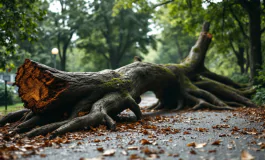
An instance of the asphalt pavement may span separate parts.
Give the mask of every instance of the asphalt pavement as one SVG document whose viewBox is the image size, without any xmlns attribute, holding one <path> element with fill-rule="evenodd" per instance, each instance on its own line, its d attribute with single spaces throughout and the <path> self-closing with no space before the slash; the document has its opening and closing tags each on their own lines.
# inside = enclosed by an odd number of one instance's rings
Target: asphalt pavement
<svg viewBox="0 0 265 160">
<path fill-rule="evenodd" d="M 244 112 L 244 107 L 236 111 L 224 111 L 202 110 L 196 111 L 186 110 L 179 112 L 168 112 L 155 115 L 148 112 L 144 112 L 145 115 L 150 115 L 145 117 L 142 121 L 132 122 L 118 123 L 117 127 L 117 131 L 110 131 L 101 126 L 99 129 L 95 128 L 91 131 L 87 131 L 85 138 L 78 140 L 74 140 L 69 143 L 56 145 L 40 149 L 38 154 L 26 157 L 21 157 L 21 159 L 36 160 L 66 160 L 113 159 L 119 159 L 123 160 L 128 159 L 174 159 L 195 160 L 199 159 L 218 160 L 239 160 L 247 157 L 249 159 L 254 158 L 257 160 L 261 160 L 265 159 L 265 145 L 264 118 L 253 111 Z M 157 101 L 153 95 L 148 94 L 143 97 L 140 106 L 143 108 L 149 106 Z M 133 113 L 129 111 L 125 111 L 120 115 L 127 116 Z M 82 134 L 85 132 L 78 132 L 75 134 Z"/>
</svg>

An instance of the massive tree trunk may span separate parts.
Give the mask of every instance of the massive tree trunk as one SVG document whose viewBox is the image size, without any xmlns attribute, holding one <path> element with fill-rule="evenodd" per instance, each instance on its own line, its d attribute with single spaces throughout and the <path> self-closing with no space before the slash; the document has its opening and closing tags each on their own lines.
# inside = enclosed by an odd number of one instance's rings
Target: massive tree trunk
<svg viewBox="0 0 265 160">
<path fill-rule="evenodd" d="M 18 70 L 15 83 L 19 88 L 19 95 L 24 103 L 26 110 L 16 112 L 8 115 L 0 121 L 0 125 L 19 120 L 19 124 L 12 130 L 16 133 L 22 133 L 26 132 L 25 135 L 30 137 L 51 132 L 51 138 L 67 132 L 101 124 L 105 124 L 111 129 L 115 130 L 115 121 L 118 117 L 119 113 L 129 108 L 135 115 L 137 119 L 141 119 L 142 114 L 138 104 L 141 100 L 140 95 L 147 91 L 153 91 L 160 102 L 149 108 L 154 110 L 163 109 L 179 110 L 188 107 L 195 109 L 205 108 L 218 109 L 232 109 L 237 106 L 256 107 L 247 97 L 253 93 L 253 90 L 247 89 L 245 85 L 235 83 L 228 78 L 210 72 L 204 65 L 204 61 L 208 47 L 211 42 L 212 35 L 208 33 L 209 28 L 209 24 L 205 23 L 199 38 L 186 59 L 180 64 L 171 64 L 161 65 L 143 62 L 136 62 L 114 70 L 104 70 L 100 72 L 77 72 L 75 73 L 60 71 L 27 59 L 24 63 Z"/>
</svg>

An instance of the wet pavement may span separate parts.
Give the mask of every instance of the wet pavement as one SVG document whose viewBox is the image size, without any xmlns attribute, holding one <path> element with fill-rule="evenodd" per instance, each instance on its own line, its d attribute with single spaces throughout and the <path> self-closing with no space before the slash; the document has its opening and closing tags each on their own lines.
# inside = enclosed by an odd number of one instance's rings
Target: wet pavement
<svg viewBox="0 0 265 160">
<path fill-rule="evenodd" d="M 118 123 L 116 132 L 103 129 L 96 129 L 87 135 L 84 139 L 72 141 L 70 143 L 57 145 L 40 149 L 37 155 L 21 158 L 31 160 L 68 160 L 91 159 L 119 159 L 123 160 L 128 159 L 178 159 L 191 160 L 204 159 L 237 160 L 241 159 L 242 150 L 246 151 L 257 160 L 265 159 L 265 143 L 264 120 L 262 116 L 258 121 L 257 116 L 253 113 L 243 114 L 239 111 L 210 111 L 206 110 L 200 111 L 187 111 L 166 113 L 161 115 L 147 116 L 142 121 L 131 123 Z M 149 95 L 144 97 L 140 105 L 143 108 L 156 102 L 156 99 Z M 131 114 L 126 112 L 123 114 Z"/>
</svg>

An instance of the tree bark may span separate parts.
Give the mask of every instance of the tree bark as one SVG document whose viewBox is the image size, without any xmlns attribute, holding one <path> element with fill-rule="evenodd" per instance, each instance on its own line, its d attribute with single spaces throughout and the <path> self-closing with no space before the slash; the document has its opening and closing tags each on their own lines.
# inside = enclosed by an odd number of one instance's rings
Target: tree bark
<svg viewBox="0 0 265 160">
<path fill-rule="evenodd" d="M 261 10 L 260 5 L 260 1 L 258 0 L 253 0 L 252 4 L 250 7 L 249 13 L 249 17 L 250 23 L 249 22 L 250 38 L 250 51 L 251 49 L 250 59 L 251 63 L 250 64 L 251 74 L 251 78 L 254 79 L 257 75 L 258 77 L 258 69 L 260 69 L 262 64 L 261 44 L 261 31 L 260 33 L 261 27 L 261 18 L 260 14 Z"/>
<path fill-rule="evenodd" d="M 155 110 L 164 109 L 179 110 L 185 108 L 199 109 L 203 108 L 220 109 L 233 109 L 233 105 L 238 106 L 256 107 L 246 96 L 252 95 L 253 90 L 244 89 L 245 85 L 235 83 L 228 78 L 210 72 L 204 65 L 204 61 L 207 50 L 211 42 L 212 36 L 209 32 L 209 23 L 204 23 L 202 31 L 196 43 L 192 48 L 187 58 L 180 64 L 169 64 L 161 65 L 137 61 L 128 65 L 122 67 L 115 70 L 105 70 L 98 72 L 68 72 L 60 71 L 27 59 L 24 63 L 18 70 L 15 83 L 19 88 L 19 95 L 24 103 L 25 108 L 29 110 L 9 115 L 4 118 L 0 121 L 0 126 L 7 123 L 21 118 L 19 125 L 14 128 L 14 132 L 22 133 L 27 132 L 25 135 L 30 137 L 51 132 L 51 138 L 64 133 L 102 124 L 107 125 L 110 129 L 115 130 L 115 120 L 119 119 L 117 115 L 126 109 L 130 109 L 135 115 L 137 119 L 141 119 L 142 114 L 138 104 L 141 100 L 140 95 L 147 91 L 153 91 L 160 102 L 149 108 Z M 37 126 L 41 127 L 35 128 Z"/>
<path fill-rule="evenodd" d="M 243 8 L 248 12 L 249 20 L 250 46 L 250 56 L 249 54 L 250 62 L 250 70 L 252 82 L 254 79 L 258 74 L 258 69 L 260 69 L 262 64 L 261 42 L 261 7 L 260 0 L 253 0 L 249 1 L 243 0 L 242 1 L 238 1 Z"/>
</svg>

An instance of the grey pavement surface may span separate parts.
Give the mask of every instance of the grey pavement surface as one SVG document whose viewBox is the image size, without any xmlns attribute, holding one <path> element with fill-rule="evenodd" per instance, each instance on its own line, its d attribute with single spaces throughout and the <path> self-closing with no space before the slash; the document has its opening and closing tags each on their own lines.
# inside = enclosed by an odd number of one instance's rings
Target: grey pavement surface
<svg viewBox="0 0 265 160">
<path fill-rule="evenodd" d="M 181 112 L 168 113 L 163 115 L 161 121 L 161 116 L 154 117 L 156 121 L 146 120 L 144 123 L 149 125 L 156 126 L 156 129 L 145 129 L 148 133 L 143 132 L 143 125 L 137 123 L 132 129 L 120 130 L 115 132 L 107 131 L 101 135 L 97 134 L 92 134 L 82 140 L 74 141 L 68 144 L 61 144 L 61 147 L 49 147 L 45 148 L 40 152 L 46 157 L 42 157 L 39 155 L 34 155 L 30 157 L 23 158 L 21 159 L 36 160 L 69 160 L 90 159 L 94 158 L 101 159 L 119 159 L 123 160 L 128 159 L 174 159 L 195 160 L 199 159 L 236 160 L 240 159 L 242 150 L 246 150 L 257 160 L 265 159 L 265 154 L 264 149 L 260 149 L 259 143 L 265 142 L 264 136 L 262 137 L 259 133 L 265 129 L 262 125 L 264 121 L 259 123 L 251 121 L 248 118 L 240 117 L 236 111 L 183 111 Z M 152 96 L 144 97 L 141 103 L 142 107 L 155 103 L 156 99 Z M 98 148 L 102 148 L 105 150 L 114 149 L 115 151 L 114 155 L 110 156 L 103 156 L 103 152 L 98 151 Z M 206 146 L 200 148 L 190 147 L 186 146 L 193 142 L 199 144 L 206 143 Z M 256 129 L 256 131 L 252 133 L 244 134 L 237 132 L 237 127 L 239 131 L 243 131 L 245 129 Z M 142 139 L 148 140 L 151 144 L 141 144 Z M 220 140 L 220 145 L 212 145 L 216 140 Z M 175 131 L 179 133 L 171 133 L 167 128 Z M 236 132 L 233 132 L 233 127 Z"/>
</svg>

